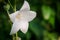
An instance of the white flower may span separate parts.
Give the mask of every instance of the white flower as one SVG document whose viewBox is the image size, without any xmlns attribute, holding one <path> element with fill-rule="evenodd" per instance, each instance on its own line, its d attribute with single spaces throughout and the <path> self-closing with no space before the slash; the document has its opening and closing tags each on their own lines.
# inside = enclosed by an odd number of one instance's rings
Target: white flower
<svg viewBox="0 0 60 40">
<path fill-rule="evenodd" d="M 29 23 L 31 21 L 36 17 L 36 12 L 32 11 L 30 11 L 30 7 L 27 1 L 24 1 L 24 3 L 22 7 L 19 11 L 16 11 L 16 12 L 9 15 L 11 20 L 13 23 L 12 28 L 10 34 L 10 35 L 14 34 L 20 30 L 24 33 L 26 33 L 28 29 Z"/>
</svg>

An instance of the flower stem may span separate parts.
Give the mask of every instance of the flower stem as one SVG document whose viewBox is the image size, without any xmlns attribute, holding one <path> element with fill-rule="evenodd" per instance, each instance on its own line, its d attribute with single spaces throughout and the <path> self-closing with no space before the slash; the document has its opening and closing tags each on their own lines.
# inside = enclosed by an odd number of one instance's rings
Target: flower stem
<svg viewBox="0 0 60 40">
<path fill-rule="evenodd" d="M 7 9 L 8 17 L 9 15 L 9 11 Z"/>
<path fill-rule="evenodd" d="M 9 0 L 8 1 L 9 3 L 13 10 L 13 7 L 10 2 Z"/>
<path fill-rule="evenodd" d="M 16 33 L 16 40 L 18 40 L 18 33 Z"/>
<path fill-rule="evenodd" d="M 13 40 L 15 40 L 14 34 L 13 36 L 12 34 Z"/>
<path fill-rule="evenodd" d="M 16 0 L 15 0 L 14 9 L 13 9 L 15 13 L 16 11 Z"/>
</svg>

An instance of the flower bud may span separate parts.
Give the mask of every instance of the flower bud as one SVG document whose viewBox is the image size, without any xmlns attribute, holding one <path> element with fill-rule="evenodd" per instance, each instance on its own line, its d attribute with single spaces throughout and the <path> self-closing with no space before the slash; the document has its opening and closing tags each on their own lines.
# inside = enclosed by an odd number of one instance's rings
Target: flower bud
<svg viewBox="0 0 60 40">
<path fill-rule="evenodd" d="M 10 5 L 8 4 L 7 3 L 4 7 L 4 8 L 6 11 L 10 9 Z"/>
</svg>

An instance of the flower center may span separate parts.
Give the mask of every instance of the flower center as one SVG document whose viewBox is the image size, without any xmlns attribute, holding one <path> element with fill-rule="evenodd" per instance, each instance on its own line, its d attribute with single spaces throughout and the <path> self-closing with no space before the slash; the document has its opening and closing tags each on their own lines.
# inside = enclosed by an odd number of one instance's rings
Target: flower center
<svg viewBox="0 0 60 40">
<path fill-rule="evenodd" d="M 20 16 L 22 15 L 19 14 L 15 16 L 17 17 L 15 18 L 20 19 Z"/>
</svg>

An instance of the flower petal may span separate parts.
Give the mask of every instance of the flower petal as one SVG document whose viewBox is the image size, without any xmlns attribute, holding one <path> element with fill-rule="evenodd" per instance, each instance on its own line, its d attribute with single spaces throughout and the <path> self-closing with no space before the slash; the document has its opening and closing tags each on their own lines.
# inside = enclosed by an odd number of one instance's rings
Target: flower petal
<svg viewBox="0 0 60 40">
<path fill-rule="evenodd" d="M 12 22 L 16 21 L 15 20 L 15 17 L 18 13 L 19 11 L 14 12 L 16 13 L 9 14 L 9 16 Z"/>
<path fill-rule="evenodd" d="M 21 24 L 19 21 L 15 20 L 15 22 L 14 22 L 11 30 L 10 35 L 14 34 L 19 31 L 20 27 L 20 23 Z"/>
<path fill-rule="evenodd" d="M 24 1 L 24 3 L 21 9 L 19 10 L 21 11 L 25 11 L 23 10 L 28 11 L 30 10 L 30 8 L 29 3 L 26 1 Z"/>
<path fill-rule="evenodd" d="M 36 12 L 32 11 L 26 11 L 19 13 L 23 16 L 21 16 L 23 21 L 24 20 L 25 20 L 29 22 L 33 20 L 36 16 Z"/>
<path fill-rule="evenodd" d="M 27 21 L 21 21 L 20 28 L 20 30 L 24 33 L 26 33 L 28 30 L 28 25 L 29 25 Z"/>
<path fill-rule="evenodd" d="M 10 35 L 13 34 L 14 34 L 19 31 L 19 29 L 24 33 L 26 33 L 28 29 L 28 22 L 27 21 L 15 19 L 15 23 L 14 21 L 10 34 Z"/>
</svg>

